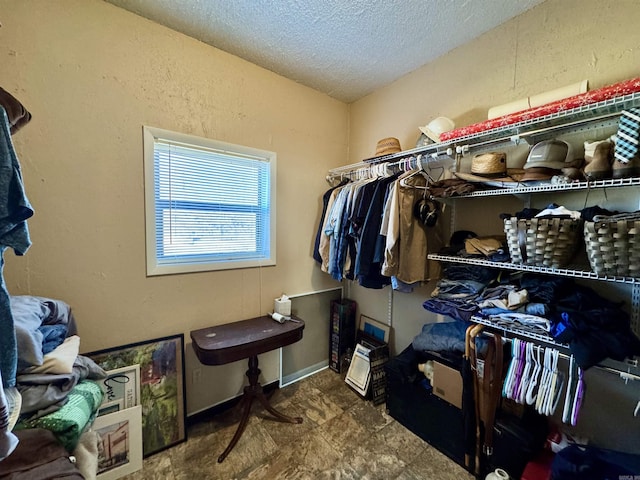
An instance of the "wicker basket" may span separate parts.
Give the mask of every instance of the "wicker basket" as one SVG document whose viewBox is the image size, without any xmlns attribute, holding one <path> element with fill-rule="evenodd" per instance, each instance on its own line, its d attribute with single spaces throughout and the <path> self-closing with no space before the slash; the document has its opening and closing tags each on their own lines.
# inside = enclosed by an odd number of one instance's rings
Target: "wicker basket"
<svg viewBox="0 0 640 480">
<path fill-rule="evenodd" d="M 640 277 L 640 219 L 630 220 L 584 222 L 584 236 L 587 253 L 591 268 L 597 275 L 606 275 Z"/>
<path fill-rule="evenodd" d="M 582 221 L 578 220 L 559 218 L 545 218 L 519 219 L 512 217 L 504 220 L 504 229 L 507 239 L 507 245 L 513 263 L 559 268 L 565 266 L 569 263 L 576 252 L 581 239 Z"/>
</svg>

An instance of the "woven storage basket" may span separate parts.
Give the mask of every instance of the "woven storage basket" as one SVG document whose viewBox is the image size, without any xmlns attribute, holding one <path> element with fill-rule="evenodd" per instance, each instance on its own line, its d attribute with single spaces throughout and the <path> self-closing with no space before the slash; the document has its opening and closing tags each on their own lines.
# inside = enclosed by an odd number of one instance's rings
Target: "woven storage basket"
<svg viewBox="0 0 640 480">
<path fill-rule="evenodd" d="M 582 227 L 582 221 L 578 220 L 559 218 L 536 218 L 519 220 L 515 217 L 504 219 L 504 229 L 507 239 L 507 243 L 512 262 L 516 263 L 557 268 L 566 266 L 570 261 L 576 252 L 581 235 Z"/>
<path fill-rule="evenodd" d="M 640 277 L 640 219 L 634 220 L 584 222 L 584 237 L 588 257 L 592 270 L 599 275 L 627 276 Z"/>
</svg>

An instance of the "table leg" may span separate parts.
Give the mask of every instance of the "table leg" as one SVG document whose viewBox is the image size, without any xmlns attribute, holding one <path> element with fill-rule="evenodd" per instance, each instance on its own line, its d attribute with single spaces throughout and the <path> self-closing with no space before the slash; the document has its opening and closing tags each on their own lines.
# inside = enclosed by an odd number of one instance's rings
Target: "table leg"
<svg viewBox="0 0 640 480">
<path fill-rule="evenodd" d="M 272 415 L 277 419 L 284 422 L 292 423 L 296 423 L 298 424 L 303 422 L 303 419 L 300 417 L 290 417 L 281 413 L 271 406 L 267 398 L 262 391 L 257 394 L 257 397 L 265 409 Z"/>
<path fill-rule="evenodd" d="M 293 423 L 302 423 L 303 419 L 300 417 L 289 417 L 279 412 L 271 406 L 263 391 L 262 387 L 258 381 L 259 375 L 261 371 L 258 367 L 258 360 L 257 356 L 251 356 L 248 361 L 249 367 L 246 374 L 249 380 L 249 385 L 245 387 L 241 403 L 243 410 L 241 419 L 233 438 L 223 453 L 218 458 L 218 463 L 222 462 L 234 447 L 241 436 L 246 426 L 254 398 L 257 398 L 266 410 L 277 419 L 284 422 Z"/>
<path fill-rule="evenodd" d="M 243 409 L 241 418 L 240 422 L 232 439 L 227 447 L 224 451 L 218 458 L 217 462 L 220 463 L 224 460 L 234 447 L 244 431 L 247 424 L 253 400 L 253 396 L 247 396 L 246 391 L 241 400 L 241 405 Z"/>
</svg>

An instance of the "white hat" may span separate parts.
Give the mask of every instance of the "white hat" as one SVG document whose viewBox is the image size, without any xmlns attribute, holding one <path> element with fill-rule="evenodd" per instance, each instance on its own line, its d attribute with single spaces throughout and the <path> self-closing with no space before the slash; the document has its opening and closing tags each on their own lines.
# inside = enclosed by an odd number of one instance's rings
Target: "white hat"
<svg viewBox="0 0 640 480">
<path fill-rule="evenodd" d="M 456 127 L 453 121 L 446 117 L 438 117 L 433 120 L 427 125 L 423 127 L 419 127 L 419 129 L 436 143 L 440 142 L 440 134 L 453 130 Z"/>
</svg>

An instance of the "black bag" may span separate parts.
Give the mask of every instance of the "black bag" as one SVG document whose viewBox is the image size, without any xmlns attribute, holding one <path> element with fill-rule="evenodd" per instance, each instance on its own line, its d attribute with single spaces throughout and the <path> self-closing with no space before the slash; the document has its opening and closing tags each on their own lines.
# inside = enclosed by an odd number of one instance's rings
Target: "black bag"
<svg viewBox="0 0 640 480">
<path fill-rule="evenodd" d="M 486 460 L 490 471 L 499 468 L 506 470 L 512 478 L 520 478 L 528 462 L 532 460 L 543 448 L 548 434 L 548 428 L 547 419 L 528 407 L 521 418 L 516 416 L 499 412 L 494 425 L 493 442 L 493 454 Z"/>
</svg>

